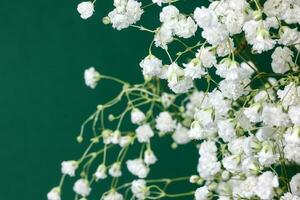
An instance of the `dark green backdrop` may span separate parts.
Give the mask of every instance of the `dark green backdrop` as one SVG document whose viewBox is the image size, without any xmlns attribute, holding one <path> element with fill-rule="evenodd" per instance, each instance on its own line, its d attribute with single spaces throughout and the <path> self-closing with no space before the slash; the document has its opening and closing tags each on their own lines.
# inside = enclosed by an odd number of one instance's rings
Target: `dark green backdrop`
<svg viewBox="0 0 300 200">
<path fill-rule="evenodd" d="M 134 83 L 142 80 L 141 73 L 137 63 L 146 55 L 148 46 L 151 40 L 151 35 L 131 29 L 119 32 L 101 23 L 101 19 L 112 8 L 111 1 L 98 1 L 94 17 L 86 21 L 81 19 L 76 11 L 76 7 L 79 1 L 57 0 L 26 0 L 6 1 L 0 0 L 0 23 L 1 27 L 0 36 L 0 110 L 1 114 L 0 125 L 0 199 L 7 200 L 39 200 L 46 199 L 46 192 L 58 183 L 60 175 L 60 164 L 62 160 L 77 159 L 82 150 L 75 140 L 81 122 L 94 110 L 96 105 L 114 92 L 107 83 L 94 90 L 87 89 L 83 81 L 83 70 L 90 66 L 95 66 L 102 73 L 116 76 Z M 174 158 L 178 159 L 175 165 L 168 166 L 168 160 L 163 160 L 164 168 L 155 167 L 154 171 L 160 176 L 168 176 L 176 174 L 185 174 L 186 169 L 196 167 L 192 166 L 187 167 L 185 163 L 191 155 L 175 151 Z M 167 154 L 171 150 L 167 147 L 159 149 L 161 154 Z M 146 16 L 147 22 L 154 22 L 152 18 Z"/>
</svg>

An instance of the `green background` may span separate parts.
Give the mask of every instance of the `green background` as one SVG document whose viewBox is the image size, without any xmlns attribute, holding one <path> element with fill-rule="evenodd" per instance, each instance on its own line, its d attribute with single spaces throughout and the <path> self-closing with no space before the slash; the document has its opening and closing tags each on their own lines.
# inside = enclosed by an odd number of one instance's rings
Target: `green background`
<svg viewBox="0 0 300 200">
<path fill-rule="evenodd" d="M 0 36 L 0 109 L 1 113 L 0 126 L 0 199 L 11 200 L 23 199 L 28 200 L 37 200 L 46 199 L 46 193 L 54 186 L 58 184 L 60 176 L 60 164 L 62 160 L 77 159 L 83 150 L 83 146 L 77 144 L 75 139 L 81 123 L 88 115 L 94 111 L 97 104 L 107 99 L 116 93 L 116 88 L 111 87 L 110 83 L 103 83 L 95 90 L 91 90 L 84 85 L 83 72 L 87 67 L 95 66 L 101 73 L 114 76 L 135 83 L 142 81 L 141 71 L 138 65 L 141 59 L 147 55 L 147 50 L 152 38 L 150 34 L 140 32 L 134 29 L 130 29 L 119 32 L 101 23 L 101 19 L 112 9 L 112 1 L 97 1 L 95 14 L 90 20 L 82 20 L 77 13 L 76 8 L 79 1 L 54 0 L 44 1 L 29 0 L 21 1 L 0 1 L 0 23 L 1 27 Z M 177 150 L 172 154 L 167 140 L 166 147 L 160 147 L 158 153 L 165 157 L 158 166 L 154 166 L 153 173 L 157 177 L 166 176 L 183 175 L 195 168 L 196 160 L 193 165 L 186 165 L 187 161 L 196 155 L 187 154 Z M 145 22 L 157 24 L 158 14 L 154 21 L 152 16 L 145 14 Z"/>
</svg>

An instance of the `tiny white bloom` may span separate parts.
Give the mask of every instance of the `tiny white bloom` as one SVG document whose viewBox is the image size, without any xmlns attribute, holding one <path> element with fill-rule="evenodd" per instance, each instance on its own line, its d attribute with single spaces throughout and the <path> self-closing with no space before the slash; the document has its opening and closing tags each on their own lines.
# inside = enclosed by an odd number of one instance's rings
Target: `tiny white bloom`
<svg viewBox="0 0 300 200">
<path fill-rule="evenodd" d="M 105 179 L 107 176 L 106 171 L 107 173 L 107 168 L 104 164 L 100 164 L 102 165 L 99 165 L 96 171 L 95 176 L 97 179 L 97 180 L 101 179 Z"/>
<path fill-rule="evenodd" d="M 150 138 L 154 136 L 154 133 L 149 124 L 145 124 L 143 125 L 138 127 L 135 132 L 136 132 L 137 140 L 141 143 L 149 142 Z"/>
<path fill-rule="evenodd" d="M 209 199 L 210 193 L 207 187 L 208 186 L 204 186 L 199 188 L 195 191 L 195 199 L 198 200 L 205 200 Z"/>
<path fill-rule="evenodd" d="M 78 5 L 77 10 L 80 14 L 81 18 L 86 19 L 92 16 L 94 11 L 94 4 L 90 1 L 85 1 L 87 2 L 82 2 Z"/>
<path fill-rule="evenodd" d="M 173 131 L 176 127 L 176 121 L 172 119 L 172 117 L 169 112 L 161 112 L 158 116 L 155 121 L 156 121 L 156 128 L 160 131 L 165 132 L 169 132 Z"/>
<path fill-rule="evenodd" d="M 88 180 L 84 179 L 80 179 L 76 181 L 74 185 L 73 190 L 78 194 L 84 197 L 88 196 L 90 194 L 91 190 L 91 188 L 90 188 Z"/>
<path fill-rule="evenodd" d="M 147 186 L 146 185 L 146 181 L 142 179 L 138 179 L 140 180 L 134 180 L 131 184 L 131 190 L 133 194 L 137 199 L 142 200 L 146 199 L 147 197 L 150 193 L 150 192 Z"/>
<path fill-rule="evenodd" d="M 69 161 L 63 161 L 61 165 L 62 166 L 61 168 L 61 172 L 64 174 L 68 175 L 72 177 L 75 176 L 75 172 L 78 167 L 78 162 L 73 160 Z"/>
<path fill-rule="evenodd" d="M 89 87 L 93 89 L 97 86 L 98 81 L 100 80 L 100 76 L 99 72 L 96 71 L 94 67 L 90 67 L 90 68 L 85 70 L 84 74 L 85 84 Z"/>
<path fill-rule="evenodd" d="M 124 200 L 124 197 L 122 196 L 123 195 L 114 190 L 111 190 L 110 192 L 106 194 L 103 198 L 103 200 Z"/>
<path fill-rule="evenodd" d="M 138 108 L 134 108 L 131 112 L 131 122 L 134 124 L 141 124 L 145 119 L 146 118 L 144 113 L 140 110 Z"/>
<path fill-rule="evenodd" d="M 293 176 L 290 182 L 290 186 L 291 188 L 292 194 L 299 196 L 300 196 L 300 173 L 297 173 L 297 174 Z"/>
<path fill-rule="evenodd" d="M 126 163 L 128 170 L 134 175 L 140 178 L 146 178 L 149 172 L 149 167 L 147 167 L 142 159 L 135 159 L 133 160 L 128 160 Z"/>
<path fill-rule="evenodd" d="M 149 165 L 153 164 L 157 162 L 157 158 L 151 149 L 147 149 L 144 153 L 144 162 L 148 165 Z"/>
<path fill-rule="evenodd" d="M 109 172 L 109 174 L 113 177 L 120 177 L 122 175 L 121 168 L 121 164 L 118 162 L 114 162 L 116 163 L 113 163 L 108 172 Z"/>
<path fill-rule="evenodd" d="M 54 187 L 47 195 L 47 199 L 50 200 L 61 200 L 60 189 L 59 187 Z"/>
</svg>

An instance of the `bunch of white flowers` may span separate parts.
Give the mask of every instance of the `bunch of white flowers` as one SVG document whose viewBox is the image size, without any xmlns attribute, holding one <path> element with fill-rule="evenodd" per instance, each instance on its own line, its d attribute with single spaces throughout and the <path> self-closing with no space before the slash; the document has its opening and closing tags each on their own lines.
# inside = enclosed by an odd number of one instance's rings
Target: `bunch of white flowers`
<svg viewBox="0 0 300 200">
<path fill-rule="evenodd" d="M 300 43 L 300 0 L 219 0 L 210 2 L 207 7 L 194 6 L 189 2 L 192 12 L 180 10 L 178 4 L 185 4 L 180 0 L 154 0 L 144 5 L 136 0 L 114 0 L 114 8 L 102 21 L 118 30 L 130 27 L 153 34 L 153 38 L 147 50 L 148 55 L 138 63 L 146 82 L 133 85 L 113 77 L 102 75 L 92 67 L 85 71 L 84 76 L 86 85 L 94 90 L 100 81 L 109 80 L 121 85 L 121 92 L 109 102 L 98 105 L 96 111 L 83 122 L 77 141 L 81 144 L 85 139 L 86 125 L 91 124 L 92 137 L 86 150 L 79 159 L 62 162 L 62 177 L 59 185 L 50 190 L 47 196 L 49 200 L 60 200 L 63 187 L 66 176 L 78 177 L 73 187 L 77 199 L 86 200 L 92 192 L 99 193 L 103 200 L 182 198 L 186 199 L 207 200 L 213 199 L 224 200 L 253 199 L 270 200 L 300 200 L 300 71 L 299 67 Z M 153 140 L 158 140 L 162 137 L 170 137 L 172 141 L 171 147 L 175 149 L 182 145 L 190 145 L 198 150 L 198 164 L 193 172 L 183 177 L 148 179 L 153 165 L 159 165 L 161 149 L 151 146 Z M 142 14 L 155 6 L 160 10 L 157 20 L 161 25 L 150 29 L 138 24 Z M 95 2 L 83 2 L 78 5 L 78 11 L 83 19 L 91 17 L 94 11 Z M 169 191 L 168 185 L 183 182 L 195 187 L 190 191 Z M 101 193 L 92 189 L 96 181 L 106 181 L 111 183 L 109 188 Z M 126 105 L 118 114 L 112 113 L 111 108 L 119 104 Z M 125 182 L 119 178 L 126 173 L 132 174 L 133 179 Z M 108 154 L 113 148 L 119 153 L 115 156 Z M 168 47 L 173 43 L 177 44 L 175 52 Z M 165 51 L 165 56 L 157 56 L 156 51 Z M 129 121 L 135 127 L 128 130 Z M 134 149 L 134 153 L 128 153 L 130 149 Z"/>
</svg>

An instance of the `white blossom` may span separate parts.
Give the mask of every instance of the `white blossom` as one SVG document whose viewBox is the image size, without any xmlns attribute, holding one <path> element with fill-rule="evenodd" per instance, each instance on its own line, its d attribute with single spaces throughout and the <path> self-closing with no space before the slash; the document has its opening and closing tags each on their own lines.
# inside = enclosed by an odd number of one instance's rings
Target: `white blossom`
<svg viewBox="0 0 300 200">
<path fill-rule="evenodd" d="M 124 200 L 123 195 L 114 190 L 111 190 L 110 192 L 106 194 L 103 198 L 103 200 Z"/>
<path fill-rule="evenodd" d="M 144 160 L 145 164 L 150 165 L 155 164 L 157 162 L 157 158 L 151 149 L 147 149 L 146 151 L 145 149 L 144 156 Z"/>
<path fill-rule="evenodd" d="M 90 194 L 91 190 L 90 185 L 89 187 L 89 182 L 85 179 L 80 179 L 76 181 L 74 185 L 73 190 L 78 194 L 84 197 L 88 196 Z"/>
<path fill-rule="evenodd" d="M 285 73 L 290 70 L 291 66 L 292 64 L 293 66 L 292 56 L 293 58 L 293 53 L 289 48 L 285 47 L 281 48 L 282 47 L 277 47 L 273 53 L 271 57 L 272 57 L 272 61 L 271 66 L 272 64 L 272 70 L 276 73 Z"/>
<path fill-rule="evenodd" d="M 188 134 L 189 129 L 186 128 L 180 124 L 177 124 L 176 130 L 175 131 L 172 135 L 172 137 L 176 144 L 188 144 L 186 143 L 190 142 L 190 138 Z"/>
<path fill-rule="evenodd" d="M 131 112 L 131 122 L 134 124 L 140 124 L 144 121 L 146 117 L 144 113 L 140 110 L 138 108 L 134 108 Z"/>
<path fill-rule="evenodd" d="M 176 127 L 176 121 L 172 119 L 172 117 L 169 112 L 161 112 L 157 117 L 155 121 L 156 121 L 156 128 L 160 131 L 165 132 L 169 132 L 173 131 Z"/>
<path fill-rule="evenodd" d="M 297 126 L 300 126 L 300 105 L 296 106 L 291 106 L 288 111 L 289 116 L 293 124 Z"/>
<path fill-rule="evenodd" d="M 292 194 L 299 196 L 300 196 L 300 173 L 297 173 L 297 174 L 293 176 L 290 182 L 290 185 Z"/>
<path fill-rule="evenodd" d="M 279 185 L 278 181 L 278 177 L 273 174 L 272 172 L 268 171 L 266 172 L 265 172 L 258 177 L 258 180 L 257 184 L 255 188 L 255 193 L 258 197 L 262 199 L 269 200 L 273 199 L 273 198 L 275 194 L 274 188 L 277 188 Z"/>
<path fill-rule="evenodd" d="M 133 160 L 128 160 L 126 163 L 128 170 L 134 175 L 139 177 L 140 178 L 146 178 L 149 172 L 149 168 L 147 167 L 142 159 L 137 159 Z"/>
<path fill-rule="evenodd" d="M 109 169 L 109 170 L 108 172 L 110 176 L 115 177 L 120 177 L 122 175 L 121 168 L 121 164 L 120 162 L 117 162 L 113 163 Z"/>
<path fill-rule="evenodd" d="M 166 23 L 167 23 L 173 20 L 178 18 L 179 14 L 179 10 L 173 5 L 168 5 L 163 8 L 161 13 L 160 14 L 160 21 Z"/>
<path fill-rule="evenodd" d="M 150 192 L 147 186 L 146 185 L 146 181 L 142 179 L 137 179 L 139 180 L 134 180 L 131 184 L 131 190 L 133 194 L 137 199 L 142 200 L 146 199 L 147 197 L 150 193 Z"/>
<path fill-rule="evenodd" d="M 59 187 L 55 187 L 52 189 L 51 190 L 47 195 L 47 199 L 50 200 L 61 200 L 60 189 Z"/>
<path fill-rule="evenodd" d="M 136 132 L 137 139 L 140 143 L 149 142 L 150 138 L 154 136 L 154 134 L 149 124 L 145 124 L 143 125 L 138 127 L 135 132 Z"/>
<path fill-rule="evenodd" d="M 289 122 L 290 122 L 287 114 L 283 112 L 281 107 L 270 104 L 268 104 L 264 106 L 262 112 L 262 120 L 264 123 L 265 124 L 269 126 L 285 126 L 289 124 Z"/>
<path fill-rule="evenodd" d="M 162 61 L 156 57 L 152 55 L 149 55 L 140 62 L 140 65 L 143 70 L 143 75 L 145 76 L 154 77 L 152 76 L 157 76 L 161 73 L 162 67 Z"/>
<path fill-rule="evenodd" d="M 90 68 L 85 70 L 84 74 L 85 84 L 89 87 L 93 89 L 97 86 L 97 84 L 100 79 L 100 74 L 96 71 L 94 67 L 90 67 Z"/>
<path fill-rule="evenodd" d="M 86 19 L 92 16 L 94 11 L 94 4 L 90 1 L 85 1 L 87 2 L 82 2 L 77 6 L 77 10 L 80 14 L 81 18 Z"/>
<path fill-rule="evenodd" d="M 64 174 L 68 175 L 72 177 L 75 176 L 75 172 L 78 167 L 78 162 L 73 160 L 69 161 L 63 161 L 61 165 L 62 166 L 61 168 L 61 172 Z"/>
<path fill-rule="evenodd" d="M 209 199 L 210 193 L 207 187 L 208 186 L 204 186 L 199 188 L 195 191 L 195 199 L 198 200 L 205 200 Z"/>
<path fill-rule="evenodd" d="M 141 7 L 141 3 L 134 0 L 126 0 L 121 2 L 123 3 L 120 5 L 119 6 L 116 2 L 115 4 L 116 8 L 108 14 L 108 17 L 110 21 L 112 24 L 113 28 L 120 30 L 126 28 L 140 20 L 141 16 L 143 13 L 143 11 Z"/>
<path fill-rule="evenodd" d="M 102 165 L 99 165 L 96 171 L 95 176 L 97 179 L 97 180 L 101 179 L 105 179 L 107 176 L 107 168 L 104 164 L 100 164 Z"/>
</svg>

